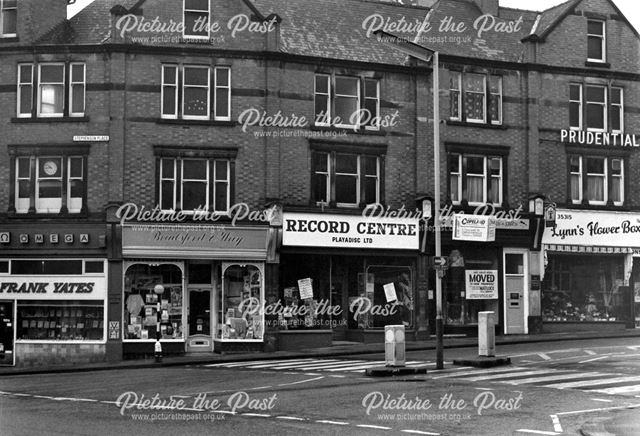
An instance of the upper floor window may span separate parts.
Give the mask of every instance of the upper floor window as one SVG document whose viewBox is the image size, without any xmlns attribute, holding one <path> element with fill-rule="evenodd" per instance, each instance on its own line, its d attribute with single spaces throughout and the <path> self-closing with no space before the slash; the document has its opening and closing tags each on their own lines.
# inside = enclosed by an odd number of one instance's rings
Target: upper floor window
<svg viewBox="0 0 640 436">
<path fill-rule="evenodd" d="M 464 73 L 453 71 L 450 74 L 450 119 L 453 121 L 463 121 L 471 123 L 488 123 L 496 125 L 502 124 L 502 77 L 493 75 L 480 74 L 474 73 Z"/>
<path fill-rule="evenodd" d="M 85 156 L 69 156 L 53 154 L 44 156 L 34 155 L 16 156 L 15 161 L 14 174 L 15 212 L 20 214 L 32 212 L 50 214 L 64 212 L 74 214 L 82 211 L 86 196 Z"/>
<path fill-rule="evenodd" d="M 17 0 L 0 0 L 0 37 L 13 37 L 17 36 Z"/>
<path fill-rule="evenodd" d="M 490 203 L 497 206 L 501 206 L 503 202 L 503 158 L 499 156 L 490 156 L 455 153 L 450 153 L 448 166 L 450 193 L 450 197 L 453 204 L 458 205 L 465 201 L 471 206 L 475 206 Z"/>
<path fill-rule="evenodd" d="M 592 156 L 570 155 L 569 160 L 570 184 L 571 200 L 572 204 L 581 204 L 585 201 L 592 205 L 604 205 L 610 202 L 617 206 L 624 205 L 624 161 L 620 158 L 616 158 Z"/>
<path fill-rule="evenodd" d="M 570 112 L 569 117 L 570 127 L 573 129 L 581 129 L 585 128 L 591 131 L 604 132 L 610 130 L 614 132 L 622 132 L 624 128 L 624 114 L 623 89 L 619 87 L 607 87 L 606 85 L 584 84 L 570 84 L 569 101 Z"/>
<path fill-rule="evenodd" d="M 213 77 L 215 86 L 211 87 L 211 68 L 207 66 L 186 65 L 181 68 L 177 65 L 162 65 L 161 106 L 161 117 L 169 119 L 202 120 L 210 119 L 213 112 L 213 120 L 230 121 L 231 88 L 229 67 L 215 67 Z"/>
<path fill-rule="evenodd" d="M 588 61 L 599 62 L 606 62 L 606 23 L 601 20 L 588 20 L 587 25 L 587 57 Z"/>
<path fill-rule="evenodd" d="M 184 16 L 184 27 L 183 36 L 189 38 L 197 38 L 199 39 L 208 38 L 209 34 L 209 27 L 210 9 L 209 0 L 184 0 L 183 8 Z"/>
<path fill-rule="evenodd" d="M 358 207 L 364 204 L 379 203 L 381 198 L 381 182 L 382 156 L 336 152 L 313 152 L 312 185 L 312 193 L 316 204 L 333 204 L 338 207 Z"/>
<path fill-rule="evenodd" d="M 227 159 L 201 158 L 172 158 L 159 158 L 159 203 L 162 210 L 181 210 L 186 213 L 206 212 L 210 211 L 224 213 L 228 211 L 230 207 L 231 188 L 232 184 L 231 171 L 231 161 Z"/>
<path fill-rule="evenodd" d="M 62 63 L 18 64 L 17 91 L 17 116 L 22 118 L 41 117 L 61 117 L 65 116 L 80 117 L 85 116 L 86 71 L 85 64 L 73 62 L 68 64 Z M 66 68 L 70 68 L 70 74 L 66 75 Z"/>
<path fill-rule="evenodd" d="M 379 83 L 377 79 L 352 77 L 348 76 L 333 76 L 319 73 L 315 78 L 315 125 L 320 126 L 332 126 L 344 128 L 365 128 L 371 130 L 379 130 L 380 96 Z"/>
</svg>

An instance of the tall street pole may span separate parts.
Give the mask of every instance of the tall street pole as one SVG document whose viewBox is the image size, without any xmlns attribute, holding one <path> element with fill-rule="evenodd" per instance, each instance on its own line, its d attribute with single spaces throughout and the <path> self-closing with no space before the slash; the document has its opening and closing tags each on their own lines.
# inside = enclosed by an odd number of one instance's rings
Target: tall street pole
<svg viewBox="0 0 640 436">
<path fill-rule="evenodd" d="M 434 192 L 435 196 L 434 203 L 435 247 L 435 257 L 441 257 L 441 232 L 440 209 L 440 141 L 439 78 L 439 51 L 434 51 L 432 59 L 433 93 L 433 109 L 434 113 L 433 120 L 434 125 L 433 132 L 434 164 Z M 436 270 L 436 369 L 443 369 L 443 311 L 441 270 Z"/>
</svg>

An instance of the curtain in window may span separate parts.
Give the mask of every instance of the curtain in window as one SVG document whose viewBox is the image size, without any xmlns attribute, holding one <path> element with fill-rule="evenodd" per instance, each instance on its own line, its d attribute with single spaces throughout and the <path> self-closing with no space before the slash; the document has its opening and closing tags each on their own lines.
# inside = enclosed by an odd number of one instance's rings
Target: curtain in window
<svg viewBox="0 0 640 436">
<path fill-rule="evenodd" d="M 589 200 L 594 201 L 604 201 L 604 178 L 599 176 L 589 176 L 587 180 L 588 188 Z"/>
<path fill-rule="evenodd" d="M 483 195 L 483 177 L 471 176 L 467 175 L 467 197 L 469 202 L 484 202 Z"/>
</svg>

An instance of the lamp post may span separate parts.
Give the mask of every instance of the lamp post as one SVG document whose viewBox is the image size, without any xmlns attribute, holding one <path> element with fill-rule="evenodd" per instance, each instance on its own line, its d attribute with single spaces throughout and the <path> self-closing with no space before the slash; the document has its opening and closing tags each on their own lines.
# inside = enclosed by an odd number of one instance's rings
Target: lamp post
<svg viewBox="0 0 640 436">
<path fill-rule="evenodd" d="M 434 206 L 435 256 L 440 257 L 441 253 L 440 190 L 440 126 L 439 93 L 439 55 L 438 51 L 428 49 L 383 31 L 379 30 L 374 33 L 380 42 L 407 55 L 432 64 L 433 86 L 433 126 L 434 170 Z M 443 327 L 442 303 L 442 271 L 438 270 L 436 276 L 436 369 L 443 369 Z"/>
<path fill-rule="evenodd" d="M 154 288 L 154 292 L 158 298 L 157 305 L 157 309 L 156 342 L 154 352 L 155 358 L 158 363 L 162 360 L 162 348 L 160 340 L 161 338 L 161 297 L 164 292 L 164 286 L 160 284 L 156 284 Z"/>
</svg>

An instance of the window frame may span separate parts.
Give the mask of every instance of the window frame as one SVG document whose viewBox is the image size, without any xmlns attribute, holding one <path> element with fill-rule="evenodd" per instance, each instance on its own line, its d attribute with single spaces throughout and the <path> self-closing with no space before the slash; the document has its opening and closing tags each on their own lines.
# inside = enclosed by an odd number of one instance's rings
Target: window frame
<svg viewBox="0 0 640 436">
<path fill-rule="evenodd" d="M 569 176 L 568 187 L 569 202 L 573 205 L 579 205 L 600 206 L 612 204 L 613 206 L 620 207 L 625 205 L 625 178 L 626 174 L 625 167 L 625 158 L 621 156 L 613 156 L 597 155 L 586 153 L 570 153 L 568 156 L 568 172 Z M 590 194 L 588 190 L 588 177 L 603 177 L 603 200 L 589 200 Z M 605 173 L 587 173 L 587 159 L 593 159 L 604 160 L 603 167 Z M 619 179 L 619 191 L 620 201 L 613 201 L 610 194 L 612 187 L 612 182 L 614 178 Z M 572 183 L 571 178 L 576 175 L 579 176 L 578 178 L 580 197 L 579 201 L 572 198 Z M 579 172 L 571 172 L 571 157 L 579 159 Z M 613 160 L 620 161 L 620 175 L 613 175 Z"/>
<path fill-rule="evenodd" d="M 17 106 L 16 111 L 16 116 L 19 118 L 29 118 L 33 117 L 34 109 L 33 99 L 34 99 L 34 63 L 18 63 L 17 80 L 17 91 L 16 102 Z M 23 88 L 26 87 L 30 87 L 29 98 L 30 105 L 29 112 L 22 112 L 22 105 L 21 107 Z M 31 81 L 22 83 L 21 77 L 22 79 L 21 69 L 24 67 L 28 67 L 30 70 Z"/>
<path fill-rule="evenodd" d="M 498 75 L 492 75 L 488 75 L 487 92 L 488 97 L 487 106 L 487 117 L 492 125 L 503 125 L 503 77 Z M 492 120 L 490 111 L 492 107 L 491 100 L 492 95 L 498 95 L 498 105 L 497 110 L 498 120 Z M 491 84 L 492 78 L 497 79 L 498 83 L 498 93 L 491 92 Z"/>
<path fill-rule="evenodd" d="M 17 0 L 14 6 L 10 7 L 11 6 L 6 6 L 7 0 L 0 0 L 0 38 L 10 38 L 17 37 Z M 4 11 L 13 11 L 15 23 L 16 31 L 13 33 L 5 33 L 4 26 L 4 17 L 7 12 Z"/>
<path fill-rule="evenodd" d="M 453 105 L 451 105 L 450 110 L 450 115 L 449 119 L 453 121 L 462 121 L 463 116 L 462 115 L 463 111 L 462 104 L 462 77 L 463 73 L 458 71 L 451 71 L 449 74 L 457 76 L 457 80 L 455 80 L 457 88 L 452 88 L 452 83 L 455 81 L 450 79 L 450 102 L 452 101 L 451 94 L 453 92 L 457 92 L 457 116 L 452 116 L 453 110 Z"/>
<path fill-rule="evenodd" d="M 466 122 L 474 124 L 487 124 L 487 75 L 482 73 L 477 73 L 469 72 L 463 76 L 467 77 L 471 75 L 476 76 L 482 76 L 483 88 L 482 97 L 483 117 L 482 119 L 470 118 L 464 110 L 464 118 Z M 481 94 L 480 92 L 474 91 L 467 91 L 466 87 L 467 81 L 463 79 L 463 83 L 464 87 L 463 91 L 463 103 L 466 98 L 467 92 L 475 94 Z"/>
<path fill-rule="evenodd" d="M 460 206 L 464 204 L 475 207 L 487 204 L 497 207 L 503 207 L 505 200 L 505 162 L 506 156 L 501 154 L 488 153 L 466 152 L 456 150 L 448 152 L 448 160 L 457 155 L 458 163 L 458 173 L 451 173 L 448 164 L 447 169 L 447 177 L 449 188 L 449 197 L 453 205 Z M 472 174 L 473 177 L 482 177 L 483 189 L 482 198 L 482 202 L 473 201 L 469 201 L 468 196 L 468 183 L 467 158 L 479 158 L 483 158 L 483 174 Z M 492 193 L 491 182 L 494 178 L 499 178 L 499 186 L 498 195 L 499 203 L 490 202 Z M 454 189 L 451 183 L 451 178 L 452 174 L 458 176 L 458 183 L 455 189 L 459 199 L 455 202 L 451 196 Z M 500 174 L 496 177 L 492 173 L 490 165 L 493 159 L 500 161 Z"/>
<path fill-rule="evenodd" d="M 187 34 L 187 30 L 186 17 L 187 12 L 192 13 L 200 13 L 204 15 L 203 10 L 191 9 L 186 9 L 186 4 L 187 0 L 183 0 L 183 9 L 182 13 L 183 23 L 183 30 L 182 35 L 183 39 L 205 40 L 209 39 L 210 35 L 211 6 L 211 1 L 207 0 L 207 9 L 206 13 L 207 17 L 207 24 L 206 22 L 207 34 L 205 35 L 199 35 Z"/>
<path fill-rule="evenodd" d="M 362 98 L 361 88 L 362 84 L 360 77 L 344 75 L 337 75 L 333 77 L 334 82 L 332 100 L 332 105 L 334 108 L 335 120 L 338 116 L 335 108 L 337 99 L 342 98 L 356 101 L 356 108 L 355 112 L 351 114 L 350 118 L 354 116 L 354 113 L 359 115 L 362 105 L 361 97 Z M 338 94 L 335 82 L 337 78 L 351 80 L 355 80 L 355 94 Z M 360 124 L 347 124 L 351 121 L 340 119 L 340 123 L 335 123 L 335 128 L 340 128 L 353 129 L 362 127 Z M 360 117 L 356 117 L 358 121 Z"/>
<path fill-rule="evenodd" d="M 211 117 L 211 70 L 210 66 L 198 65 L 182 65 L 182 84 L 181 86 L 182 94 L 181 115 L 183 120 L 209 120 Z M 196 88 L 201 89 L 206 88 L 206 105 L 207 115 L 185 115 L 185 88 Z M 190 69 L 201 69 L 207 71 L 207 83 L 206 87 L 203 85 L 186 85 L 186 69 Z"/>
<path fill-rule="evenodd" d="M 380 81 L 376 79 L 370 78 L 364 78 L 363 82 L 362 80 L 363 86 L 362 109 L 366 109 L 367 101 L 375 100 L 375 105 L 376 109 L 374 114 L 370 114 L 369 122 L 364 125 L 365 130 L 378 131 L 380 130 L 380 125 L 379 121 L 377 126 L 372 124 L 374 121 L 379 120 L 380 108 Z M 367 82 L 374 82 L 376 91 L 375 92 L 375 96 L 373 97 L 367 95 Z"/>
<path fill-rule="evenodd" d="M 81 117 L 85 116 L 86 110 L 86 64 L 82 62 L 71 62 L 69 65 L 69 86 L 68 84 L 69 92 L 69 117 Z M 82 96 L 83 108 L 82 112 L 74 112 L 74 107 L 73 107 L 75 91 L 74 93 L 74 85 L 82 85 Z M 74 66 L 82 66 L 82 81 L 78 82 L 73 80 L 73 74 Z"/>
<path fill-rule="evenodd" d="M 624 88 L 619 86 L 611 86 L 610 89 L 611 94 L 609 97 L 609 106 L 610 118 L 611 132 L 623 134 L 624 130 Z M 613 129 L 613 108 L 618 106 L 619 110 L 619 119 L 620 129 Z M 613 103 L 613 91 L 617 89 L 620 93 L 620 103 Z"/>
<path fill-rule="evenodd" d="M 606 85 L 586 83 L 584 87 L 584 100 L 585 120 L 586 130 L 593 132 L 606 132 L 609 130 L 608 119 L 608 113 L 609 107 L 608 100 L 608 88 Z M 593 127 L 588 127 L 588 113 L 590 105 L 595 106 L 599 106 L 602 108 L 603 120 L 603 128 Z M 590 102 L 588 99 L 588 88 L 599 88 L 603 90 L 604 102 L 592 101 Z"/>
<path fill-rule="evenodd" d="M 186 215 L 197 215 L 196 211 L 191 209 L 187 210 L 184 207 L 184 193 L 185 183 L 199 183 L 205 185 L 205 204 L 198 206 L 205 212 L 210 210 L 210 190 L 211 184 L 210 159 L 202 158 L 192 158 L 184 158 L 180 160 L 180 210 Z M 187 179 L 184 175 L 184 165 L 185 161 L 196 161 L 200 162 L 204 161 L 206 164 L 206 174 L 205 179 Z"/>
<path fill-rule="evenodd" d="M 179 115 L 179 97 L 178 93 L 179 85 L 179 65 L 175 64 L 161 64 L 161 106 L 160 110 L 161 114 L 161 118 L 166 119 L 178 119 Z M 164 112 L 165 106 L 165 95 L 168 93 L 164 90 L 167 88 L 173 88 L 174 100 L 174 114 L 167 114 Z M 165 69 L 174 69 L 175 77 L 175 83 L 168 83 L 165 78 Z"/>
<path fill-rule="evenodd" d="M 214 120 L 223 121 L 231 121 L 231 68 L 227 66 L 214 66 L 214 96 L 213 100 L 214 116 Z M 226 90 L 227 94 L 227 115 L 225 116 L 218 115 L 218 107 L 217 103 L 218 99 L 218 94 L 219 90 Z M 226 69 L 227 79 L 227 85 L 218 85 L 218 72 Z"/>
<path fill-rule="evenodd" d="M 213 172 L 212 181 L 213 191 L 212 196 L 213 202 L 212 209 L 215 213 L 220 214 L 226 214 L 229 210 L 231 206 L 231 159 L 214 159 L 210 161 L 212 161 L 213 165 Z M 216 198 L 218 183 L 226 183 L 226 202 L 224 210 L 216 210 Z M 217 163 L 220 162 L 226 162 L 226 178 L 222 179 L 218 178 Z"/>
<path fill-rule="evenodd" d="M 606 46 L 606 21 L 599 19 L 588 19 L 587 22 L 587 61 L 590 62 L 606 63 L 607 59 Z M 589 42 L 590 38 L 596 38 L 600 40 L 600 42 L 602 53 L 602 58 L 594 58 L 590 57 L 589 50 Z M 602 34 L 597 34 L 589 33 L 589 23 L 597 23 L 601 24 L 602 28 Z"/>
<path fill-rule="evenodd" d="M 455 122 L 466 123 L 474 125 L 499 126 L 503 125 L 504 121 L 504 76 L 500 74 L 496 74 L 489 72 L 461 71 L 456 70 L 450 70 L 450 77 L 449 92 L 450 100 L 449 121 Z M 483 118 L 470 118 L 465 108 L 466 93 L 482 94 L 482 98 Z M 468 79 L 471 76 L 477 76 L 482 77 L 483 87 L 482 93 L 477 91 L 467 91 Z M 498 120 L 491 120 L 492 98 L 490 98 L 495 95 L 499 96 L 497 110 Z M 453 98 L 452 93 L 457 93 L 457 101 L 458 113 L 454 115 L 453 108 Z M 498 84 L 498 92 L 491 92 L 491 84 L 492 80 L 497 80 Z M 456 76 L 452 80 L 451 76 Z"/>
<path fill-rule="evenodd" d="M 583 163 L 582 156 L 578 155 L 569 155 L 569 194 L 572 204 L 582 204 L 584 198 L 583 175 Z M 578 176 L 578 199 L 573 199 L 573 191 L 572 180 L 573 176 Z M 572 167 L 571 158 L 578 158 L 578 171 L 574 172 L 571 168 Z"/>
<path fill-rule="evenodd" d="M 85 182 L 85 171 L 84 160 L 83 156 L 69 155 L 66 160 L 67 166 L 67 175 L 66 179 L 67 189 L 67 205 L 68 213 L 74 214 L 77 213 L 81 213 L 84 200 L 84 191 L 86 190 L 87 186 Z M 71 197 L 71 186 L 73 180 L 80 180 L 83 185 L 83 197 Z M 72 159 L 81 159 L 80 165 L 81 173 L 80 177 L 74 176 L 71 173 L 71 163 Z M 81 198 L 81 204 L 80 209 L 75 208 L 71 209 L 69 206 L 74 198 Z M 65 183 L 64 179 L 62 183 Z"/>
<path fill-rule="evenodd" d="M 582 130 L 585 123 L 583 114 L 584 110 L 584 100 L 583 91 L 584 87 L 582 83 L 569 83 L 569 121 L 570 130 Z M 571 126 L 571 104 L 578 104 L 578 126 Z M 579 95 L 579 100 L 572 100 L 571 95 L 571 87 L 577 87 Z"/>
<path fill-rule="evenodd" d="M 65 100 L 67 96 L 66 89 L 66 64 L 62 62 L 48 62 L 46 63 L 38 63 L 38 72 L 37 95 L 37 100 L 36 113 L 38 118 L 56 118 L 63 117 L 65 113 Z M 42 66 L 61 66 L 63 70 L 62 73 L 62 82 L 45 82 L 44 85 L 62 85 L 62 112 L 48 113 L 42 113 L 42 89 L 43 85 L 42 78 Z"/>
<path fill-rule="evenodd" d="M 315 73 L 314 78 L 314 126 L 319 127 L 332 127 L 344 129 L 367 131 L 381 131 L 381 126 L 370 125 L 372 121 L 380 119 L 381 101 L 381 86 L 380 79 L 376 77 L 369 77 L 341 74 Z M 348 98 L 356 100 L 357 105 L 355 113 L 350 114 L 349 118 L 355 117 L 356 124 L 350 124 L 350 119 L 344 120 L 340 118 L 340 123 L 336 122 L 337 118 L 336 101 L 339 98 Z M 355 80 L 356 84 L 355 88 L 356 94 L 337 94 L 336 81 L 338 78 Z M 369 117 L 369 123 L 363 123 L 363 110 L 366 106 L 368 100 L 376 100 L 376 112 Z M 319 96 L 324 96 L 327 100 L 327 105 L 323 108 L 325 113 L 325 117 L 320 118 L 317 109 Z M 367 94 L 366 87 L 368 82 L 375 82 L 376 95 L 372 97 Z M 326 79 L 327 92 L 318 92 L 318 83 L 321 78 Z"/>
<path fill-rule="evenodd" d="M 589 200 L 590 193 L 588 189 L 587 189 L 586 197 L 590 205 L 606 205 L 608 200 L 608 190 L 609 186 L 608 179 L 609 176 L 608 171 L 608 161 L 607 157 L 601 156 L 585 156 L 586 161 L 583 169 L 587 185 L 588 188 L 589 178 L 591 177 L 595 177 L 603 180 L 603 190 L 602 194 L 603 200 Z M 589 173 L 588 166 L 588 160 L 591 159 L 602 161 L 603 173 Z"/>
<path fill-rule="evenodd" d="M 331 90 L 332 86 L 332 76 L 328 74 L 315 74 L 314 79 L 314 122 L 316 126 L 329 127 L 332 123 L 332 94 Z M 316 112 L 318 95 L 326 96 L 327 100 L 326 109 L 324 112 L 325 114 L 324 118 L 319 118 L 319 114 Z M 318 87 L 318 81 L 320 77 L 326 80 L 327 93 L 317 91 Z"/>
</svg>

